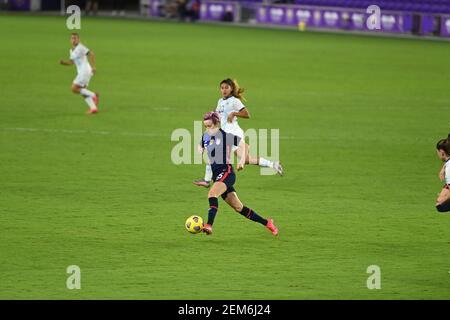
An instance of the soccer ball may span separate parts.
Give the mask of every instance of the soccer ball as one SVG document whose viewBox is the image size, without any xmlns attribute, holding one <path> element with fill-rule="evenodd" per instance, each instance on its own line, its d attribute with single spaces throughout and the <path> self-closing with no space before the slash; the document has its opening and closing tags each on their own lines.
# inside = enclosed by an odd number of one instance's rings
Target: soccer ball
<svg viewBox="0 0 450 320">
<path fill-rule="evenodd" d="M 201 232 L 203 228 L 203 220 L 200 216 L 192 215 L 194 216 L 190 216 L 186 221 L 185 226 L 188 232 L 195 234 Z"/>
</svg>

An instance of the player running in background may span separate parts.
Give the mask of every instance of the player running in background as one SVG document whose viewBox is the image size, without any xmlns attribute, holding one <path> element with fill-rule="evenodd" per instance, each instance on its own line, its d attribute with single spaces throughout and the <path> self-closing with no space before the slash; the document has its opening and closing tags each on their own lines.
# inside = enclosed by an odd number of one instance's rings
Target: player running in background
<svg viewBox="0 0 450 320">
<path fill-rule="evenodd" d="M 66 61 L 62 59 L 60 61 L 60 65 L 71 65 L 75 64 L 77 69 L 77 75 L 72 84 L 72 92 L 76 94 L 81 94 L 89 107 L 88 114 L 94 114 L 98 112 L 99 95 L 87 89 L 87 87 L 91 78 L 96 72 L 95 63 L 95 56 L 93 52 L 80 43 L 80 38 L 78 33 L 72 33 L 71 38 L 72 47 L 70 50 L 70 60 Z"/>
<path fill-rule="evenodd" d="M 441 170 L 440 175 L 441 180 L 445 180 L 445 184 L 438 197 L 436 201 L 436 209 L 440 212 L 445 212 L 450 211 L 450 189 L 449 191 L 450 185 L 450 139 L 449 138 L 445 139 L 442 139 L 438 142 L 436 147 L 438 156 L 444 163 L 443 169 Z"/>
<path fill-rule="evenodd" d="M 231 150 L 233 146 L 237 147 L 241 152 L 245 152 L 246 145 L 243 139 L 238 136 L 226 132 L 220 128 L 220 122 L 219 115 L 215 112 L 210 112 L 204 115 L 203 121 L 206 131 L 203 135 L 201 145 L 197 146 L 200 152 L 206 151 L 211 164 L 212 176 L 214 182 L 208 194 L 209 205 L 208 218 L 207 224 L 204 225 L 203 231 L 208 235 L 212 234 L 212 227 L 218 208 L 218 197 L 221 196 L 227 204 L 231 206 L 234 210 L 250 220 L 260 223 L 270 230 L 273 235 L 278 235 L 278 229 L 274 224 L 272 218 L 267 220 L 259 215 L 253 210 L 243 205 L 239 199 L 233 186 L 235 182 L 236 178 L 230 159 Z M 243 170 L 245 163 L 245 158 L 241 157 L 237 166 L 237 170 Z"/>
<path fill-rule="evenodd" d="M 236 80 L 232 80 L 228 78 L 220 82 L 220 89 L 222 97 L 219 99 L 216 111 L 220 114 L 221 127 L 225 132 L 230 133 L 239 137 L 244 141 L 244 132 L 240 127 L 237 119 L 238 117 L 247 119 L 250 118 L 248 110 L 241 101 L 244 100 L 242 93 L 243 94 L 244 89 L 240 88 Z M 279 175 L 283 175 L 283 169 L 279 161 L 273 162 L 261 157 L 251 157 L 249 153 L 249 144 L 246 144 L 244 159 L 246 164 L 258 165 L 262 167 L 269 167 L 274 169 Z M 205 175 L 203 180 L 195 180 L 194 183 L 199 186 L 209 187 L 211 182 L 212 174 L 211 166 L 206 164 Z M 243 155 L 236 146 L 231 149 L 240 159 Z"/>
</svg>

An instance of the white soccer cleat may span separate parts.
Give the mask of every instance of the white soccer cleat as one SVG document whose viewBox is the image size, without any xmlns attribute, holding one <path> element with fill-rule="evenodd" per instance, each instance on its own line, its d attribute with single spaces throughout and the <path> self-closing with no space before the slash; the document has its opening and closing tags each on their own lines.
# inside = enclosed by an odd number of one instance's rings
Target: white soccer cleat
<svg viewBox="0 0 450 320">
<path fill-rule="evenodd" d="M 281 176 L 283 175 L 283 168 L 280 162 L 279 161 L 275 161 L 273 165 L 273 169 Z"/>
</svg>

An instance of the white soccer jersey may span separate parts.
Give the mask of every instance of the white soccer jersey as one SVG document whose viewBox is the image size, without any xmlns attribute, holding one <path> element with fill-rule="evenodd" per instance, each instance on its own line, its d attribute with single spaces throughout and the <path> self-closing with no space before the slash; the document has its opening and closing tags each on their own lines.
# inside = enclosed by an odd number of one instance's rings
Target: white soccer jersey
<svg viewBox="0 0 450 320">
<path fill-rule="evenodd" d="M 70 49 L 70 59 L 73 61 L 76 66 L 78 74 L 90 74 L 92 73 L 92 69 L 87 58 L 88 52 L 89 54 L 89 49 L 80 43 L 75 47 L 76 48 Z"/>
<path fill-rule="evenodd" d="M 445 162 L 445 180 L 446 184 L 450 185 L 450 159 Z"/>
<path fill-rule="evenodd" d="M 223 98 L 219 99 L 218 104 L 216 110 L 219 113 L 221 121 L 221 126 L 224 131 L 240 136 L 242 139 L 243 131 L 239 125 L 236 116 L 230 124 L 228 121 L 228 115 L 232 112 L 237 112 L 241 111 L 245 107 L 242 102 L 237 98 L 231 95 L 231 97 L 224 99 Z"/>
</svg>

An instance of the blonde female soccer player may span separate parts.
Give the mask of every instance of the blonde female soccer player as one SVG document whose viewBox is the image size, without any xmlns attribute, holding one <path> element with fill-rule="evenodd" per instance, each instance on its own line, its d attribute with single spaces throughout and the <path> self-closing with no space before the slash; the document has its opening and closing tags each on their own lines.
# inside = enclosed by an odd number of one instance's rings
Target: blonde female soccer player
<svg viewBox="0 0 450 320">
<path fill-rule="evenodd" d="M 98 112 L 99 95 L 87 89 L 91 78 L 96 73 L 95 61 L 95 57 L 94 53 L 84 46 L 80 41 L 80 37 L 78 33 L 72 33 L 71 38 L 72 47 L 70 50 L 70 60 L 66 61 L 62 59 L 60 60 L 60 64 L 66 66 L 75 64 L 77 69 L 77 75 L 72 84 L 72 91 L 73 93 L 82 95 L 89 108 L 88 114 L 94 114 Z"/>
<path fill-rule="evenodd" d="M 249 219 L 265 226 L 274 236 L 278 235 L 278 230 L 272 219 L 266 219 L 257 214 L 255 211 L 243 205 L 237 195 L 236 191 L 233 186 L 236 180 L 236 176 L 232 165 L 230 162 L 230 155 L 233 146 L 238 148 L 240 152 L 245 152 L 246 145 L 243 139 L 220 128 L 220 122 L 219 115 L 215 112 L 209 112 L 203 116 L 203 121 L 206 131 L 203 135 L 201 143 L 198 148 L 200 152 L 206 151 L 211 165 L 213 183 L 211 188 L 208 193 L 209 208 L 207 224 L 204 225 L 203 231 L 208 235 L 212 234 L 212 227 L 218 208 L 218 197 L 221 196 L 225 202 L 237 212 Z M 237 170 L 242 170 L 245 165 L 245 158 L 241 157 L 237 166 Z"/>
<path fill-rule="evenodd" d="M 221 127 L 225 132 L 230 133 L 244 139 L 244 132 L 238 123 L 238 118 L 242 118 L 249 119 L 250 115 L 248 110 L 242 102 L 244 99 L 243 94 L 244 90 L 240 88 L 236 80 L 228 79 L 220 81 L 220 89 L 222 97 L 219 99 L 216 110 L 220 117 Z M 273 162 L 262 157 L 256 158 L 250 156 L 249 151 L 249 147 L 246 143 L 246 150 L 245 155 L 240 152 L 238 148 L 234 147 L 231 149 L 236 154 L 238 158 L 244 157 L 246 164 L 258 165 L 262 167 L 269 167 L 274 169 L 279 175 L 283 175 L 283 169 L 279 161 Z M 209 187 L 211 182 L 212 174 L 211 165 L 206 165 L 204 180 L 195 180 L 194 183 L 199 186 Z"/>
</svg>

